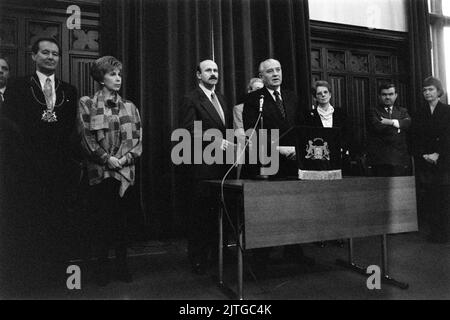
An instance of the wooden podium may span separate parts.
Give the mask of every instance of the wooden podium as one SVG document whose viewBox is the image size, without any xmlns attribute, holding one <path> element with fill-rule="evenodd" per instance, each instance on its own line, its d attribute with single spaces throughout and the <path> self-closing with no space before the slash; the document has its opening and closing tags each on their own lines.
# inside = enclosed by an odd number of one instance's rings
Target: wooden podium
<svg viewBox="0 0 450 320">
<path fill-rule="evenodd" d="M 220 181 L 205 181 L 208 188 L 214 188 L 220 202 L 219 219 L 219 285 L 224 288 L 223 275 L 223 209 L 222 194 L 226 201 L 235 201 L 239 212 L 232 215 L 237 252 L 237 298 L 243 300 L 243 251 L 250 249 L 337 239 L 349 239 L 348 262 L 338 260 L 339 264 L 365 274 L 365 268 L 356 265 L 353 260 L 353 245 L 352 238 L 382 235 L 382 258 L 381 265 L 383 280 L 406 289 L 408 285 L 397 281 L 388 276 L 386 234 L 418 231 L 415 184 L 415 178 L 411 176 L 405 177 L 346 177 L 341 180 L 319 181 L 304 181 L 300 180 L 276 181 L 234 180 L 224 182 L 223 189 Z"/>
</svg>

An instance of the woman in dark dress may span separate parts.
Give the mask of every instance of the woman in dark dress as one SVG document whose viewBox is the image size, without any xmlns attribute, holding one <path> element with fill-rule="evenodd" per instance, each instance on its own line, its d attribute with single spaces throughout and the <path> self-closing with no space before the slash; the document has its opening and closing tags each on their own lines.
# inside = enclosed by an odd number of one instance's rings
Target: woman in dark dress
<svg viewBox="0 0 450 320">
<path fill-rule="evenodd" d="M 312 90 L 312 92 L 315 102 L 310 112 L 306 117 L 306 125 L 314 127 L 333 128 L 340 128 L 341 134 L 341 144 L 342 150 L 346 152 L 348 149 L 348 122 L 346 114 L 344 110 L 338 107 L 333 107 L 330 102 L 331 98 L 331 87 L 327 81 L 319 80 L 314 83 Z M 336 242 L 339 246 L 343 246 L 343 240 L 337 240 Z M 323 247 L 327 243 L 322 241 L 317 244 Z"/>
<path fill-rule="evenodd" d="M 450 150 L 450 106 L 441 102 L 440 99 L 444 92 L 441 82 L 436 78 L 430 77 L 424 80 L 423 87 L 423 95 L 426 102 L 417 112 L 413 120 L 412 125 L 414 138 L 413 142 L 417 176 L 422 195 L 422 203 L 430 227 L 429 240 L 433 242 L 445 243 L 450 240 Z"/>
</svg>

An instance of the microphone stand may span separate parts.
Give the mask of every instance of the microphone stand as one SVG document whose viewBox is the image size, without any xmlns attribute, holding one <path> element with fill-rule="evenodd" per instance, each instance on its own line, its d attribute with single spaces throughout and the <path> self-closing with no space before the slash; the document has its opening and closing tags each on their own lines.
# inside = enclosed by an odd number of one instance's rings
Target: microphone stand
<svg viewBox="0 0 450 320">
<path fill-rule="evenodd" d="M 263 122 L 263 109 L 264 99 L 264 95 L 261 95 L 259 100 L 259 104 L 260 124 L 260 128 L 262 131 L 264 127 Z M 265 180 L 269 179 L 269 175 L 265 174 L 264 166 L 266 165 L 262 164 L 258 171 L 260 171 L 256 178 L 259 179 Z M 259 141 L 260 135 L 256 138 L 258 138 L 258 143 L 261 147 L 261 154 L 265 155 L 264 154 L 264 145 Z"/>
</svg>

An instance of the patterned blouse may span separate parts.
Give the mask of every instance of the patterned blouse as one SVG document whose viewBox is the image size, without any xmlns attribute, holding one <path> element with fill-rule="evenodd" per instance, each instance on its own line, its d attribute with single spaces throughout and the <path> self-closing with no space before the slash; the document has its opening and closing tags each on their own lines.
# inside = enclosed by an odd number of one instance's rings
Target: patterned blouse
<svg viewBox="0 0 450 320">
<path fill-rule="evenodd" d="M 97 91 L 93 98 L 86 96 L 81 98 L 79 104 L 79 128 L 82 138 L 82 145 L 87 157 L 87 165 L 89 181 L 90 185 L 94 185 L 109 177 L 115 178 L 121 182 L 120 195 L 122 197 L 129 186 L 134 184 L 135 178 L 135 159 L 141 155 L 142 151 L 142 132 L 140 116 L 138 110 L 132 102 L 124 100 L 117 94 L 113 100 L 107 100 L 105 103 L 102 91 Z M 126 164 L 119 170 L 109 168 L 106 161 L 112 156 L 119 158 L 126 157 Z"/>
</svg>

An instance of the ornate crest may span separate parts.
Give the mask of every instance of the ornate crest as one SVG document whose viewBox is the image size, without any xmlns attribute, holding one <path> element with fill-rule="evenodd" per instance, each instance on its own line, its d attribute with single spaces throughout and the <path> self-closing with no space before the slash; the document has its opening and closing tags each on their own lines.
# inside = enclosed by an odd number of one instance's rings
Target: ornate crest
<svg viewBox="0 0 450 320">
<path fill-rule="evenodd" d="M 48 110 L 44 110 L 42 115 L 41 120 L 45 122 L 57 122 L 57 118 L 56 113 L 52 110 L 50 110 L 46 109 Z"/>
<path fill-rule="evenodd" d="M 307 153 L 305 157 L 306 159 L 317 160 L 330 160 L 330 153 L 327 142 L 320 138 L 316 138 L 312 140 L 314 141 L 309 140 L 307 145 L 306 147 L 306 151 Z"/>
</svg>

